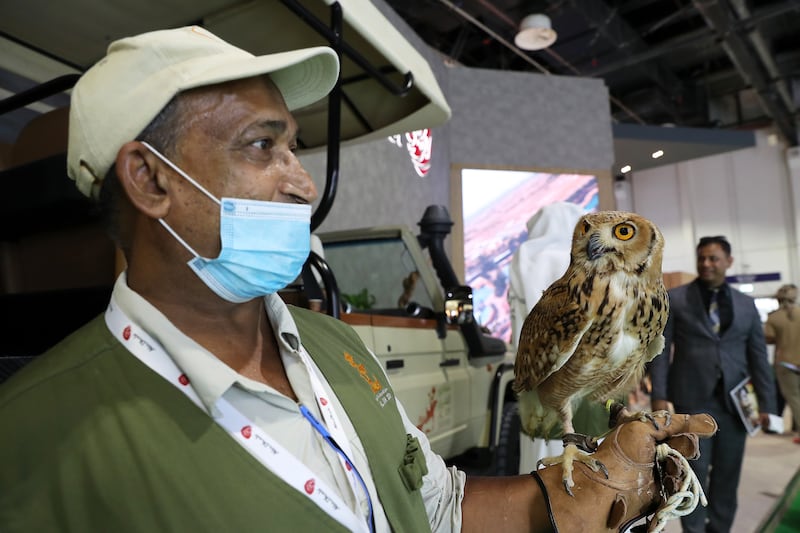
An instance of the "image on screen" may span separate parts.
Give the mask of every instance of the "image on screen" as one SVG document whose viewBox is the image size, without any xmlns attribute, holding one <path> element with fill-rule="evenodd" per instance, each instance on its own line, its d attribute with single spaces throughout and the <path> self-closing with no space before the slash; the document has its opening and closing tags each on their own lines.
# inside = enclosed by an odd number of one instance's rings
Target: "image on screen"
<svg viewBox="0 0 800 533">
<path fill-rule="evenodd" d="M 568 201 L 579 205 L 587 211 L 597 211 L 599 196 L 597 176 L 592 174 L 540 172 L 481 169 L 462 169 L 461 176 L 464 255 L 466 283 L 472 287 L 476 319 L 496 337 L 511 341 L 510 311 L 507 298 L 508 288 L 508 270 L 514 252 L 527 237 L 526 221 L 542 207 L 556 201 Z"/>
</svg>

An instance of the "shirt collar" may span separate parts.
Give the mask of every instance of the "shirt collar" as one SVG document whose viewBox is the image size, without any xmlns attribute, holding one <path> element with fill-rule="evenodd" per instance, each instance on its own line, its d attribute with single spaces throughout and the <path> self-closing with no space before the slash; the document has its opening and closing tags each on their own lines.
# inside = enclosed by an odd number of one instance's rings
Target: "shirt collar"
<svg viewBox="0 0 800 533">
<path fill-rule="evenodd" d="M 210 352 L 178 329 L 167 317 L 140 295 L 128 287 L 126 275 L 124 271 L 116 281 L 112 296 L 121 310 L 135 323 L 144 330 L 163 347 L 166 352 L 189 379 L 207 411 L 213 415 L 216 410 L 214 406 L 219 398 L 232 386 L 237 382 L 251 388 L 256 382 L 242 376 L 218 359 Z M 286 305 L 277 294 L 265 296 L 264 302 L 268 318 L 278 341 L 278 346 L 282 357 L 297 357 L 297 351 L 300 346 L 299 333 Z M 257 387 L 267 387 L 258 383 Z"/>
</svg>

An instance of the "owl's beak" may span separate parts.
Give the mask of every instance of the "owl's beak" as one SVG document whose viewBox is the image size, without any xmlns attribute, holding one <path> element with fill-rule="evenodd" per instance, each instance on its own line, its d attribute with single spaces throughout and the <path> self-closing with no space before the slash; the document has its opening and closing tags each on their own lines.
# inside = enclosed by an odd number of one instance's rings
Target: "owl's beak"
<svg viewBox="0 0 800 533">
<path fill-rule="evenodd" d="M 587 255 L 590 260 L 594 260 L 598 258 L 604 254 L 607 250 L 603 246 L 600 241 L 599 235 L 595 233 L 590 238 L 586 249 Z"/>
</svg>

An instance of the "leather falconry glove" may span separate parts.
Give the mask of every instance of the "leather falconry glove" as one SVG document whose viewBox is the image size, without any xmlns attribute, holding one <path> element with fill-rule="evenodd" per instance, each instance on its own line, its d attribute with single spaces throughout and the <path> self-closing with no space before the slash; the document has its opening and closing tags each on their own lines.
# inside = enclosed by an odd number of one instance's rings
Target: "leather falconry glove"
<svg viewBox="0 0 800 533">
<path fill-rule="evenodd" d="M 699 457 L 699 438 L 711 437 L 717 430 L 717 424 L 711 416 L 706 414 L 689 415 L 668 413 L 660 411 L 652 413 L 652 420 L 635 419 L 615 425 L 592 456 L 606 467 L 608 475 L 601 469 L 595 471 L 585 464 L 576 462 L 573 474 L 573 497 L 568 494 L 562 482 L 561 465 L 555 465 L 533 472 L 549 501 L 549 508 L 553 529 L 562 533 L 573 532 L 593 533 L 622 531 L 636 521 L 655 512 L 681 485 L 680 478 L 687 472 L 669 455 L 657 465 L 656 451 L 658 444 L 665 443 L 689 460 Z"/>
</svg>

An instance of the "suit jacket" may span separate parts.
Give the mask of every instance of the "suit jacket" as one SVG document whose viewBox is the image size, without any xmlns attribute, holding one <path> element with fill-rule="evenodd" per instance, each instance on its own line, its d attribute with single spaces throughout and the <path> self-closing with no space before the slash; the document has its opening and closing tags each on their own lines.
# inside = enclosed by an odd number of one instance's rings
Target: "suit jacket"
<svg viewBox="0 0 800 533">
<path fill-rule="evenodd" d="M 718 335 L 714 333 L 700 292 L 699 281 L 695 281 L 668 291 L 670 302 L 670 313 L 664 333 L 665 339 L 665 350 L 651 362 L 649 367 L 652 383 L 652 399 L 669 401 L 693 412 L 701 411 L 716 402 L 720 392 L 717 388 L 720 378 L 724 397 L 724 405 L 732 414 L 736 412 L 729 394 L 730 390 L 749 375 L 753 383 L 759 403 L 759 411 L 774 413 L 776 409 L 774 379 L 767 355 L 762 323 L 753 299 L 734 289 L 729 287 L 733 317 L 730 326 Z M 672 345 L 675 349 L 670 356 Z"/>
</svg>

